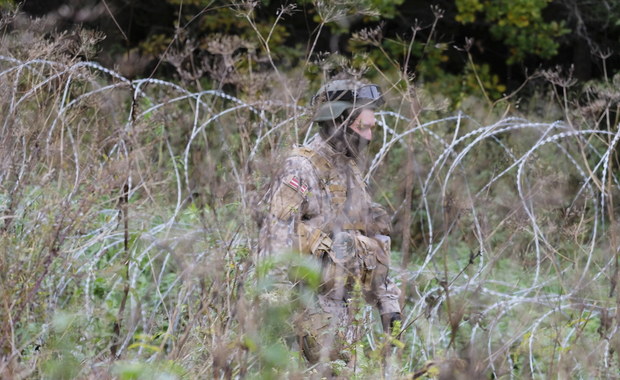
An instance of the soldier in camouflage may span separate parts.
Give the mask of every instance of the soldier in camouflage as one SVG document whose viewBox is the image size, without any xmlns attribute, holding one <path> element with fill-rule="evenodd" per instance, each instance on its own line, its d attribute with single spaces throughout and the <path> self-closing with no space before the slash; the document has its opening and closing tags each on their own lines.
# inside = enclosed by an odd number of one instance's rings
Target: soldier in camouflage
<svg viewBox="0 0 620 380">
<path fill-rule="evenodd" d="M 339 359 L 347 360 L 346 347 L 356 339 L 350 303 L 354 284 L 360 284 L 365 301 L 376 307 L 381 315 L 384 332 L 390 333 L 395 322 L 401 319 L 399 300 L 400 290 L 388 276 L 390 261 L 390 226 L 388 214 L 379 204 L 372 202 L 357 161 L 364 154 L 372 136 L 372 129 L 375 125 L 374 110 L 384 103 L 379 87 L 348 79 L 332 81 L 321 88 L 312 101 L 319 107 L 313 119 L 319 126 L 319 132 L 307 146 L 293 148 L 271 188 L 268 218 L 261 231 L 261 254 L 274 255 L 295 252 L 314 256 L 321 264 L 321 284 L 315 307 L 309 307 L 296 324 L 301 350 L 310 363 Z"/>
</svg>

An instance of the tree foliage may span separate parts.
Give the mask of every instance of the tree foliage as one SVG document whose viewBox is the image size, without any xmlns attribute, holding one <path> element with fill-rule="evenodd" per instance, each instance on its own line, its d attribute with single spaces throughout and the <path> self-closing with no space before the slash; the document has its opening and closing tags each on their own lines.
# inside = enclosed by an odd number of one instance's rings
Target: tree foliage
<svg viewBox="0 0 620 380">
<path fill-rule="evenodd" d="M 350 378 L 411 378 L 424 374 L 449 378 L 569 378 L 613 378 L 619 371 L 618 284 L 620 280 L 619 171 L 620 76 L 618 72 L 618 1 L 557 0 L 549 2 L 472 1 L 473 8 L 458 8 L 458 1 L 268 1 L 26 0 L 16 12 L 16 2 L 4 0 L 0 51 L 0 202 L 0 378 L 306 378 L 317 374 L 294 350 L 292 324 L 321 277 L 313 259 L 292 254 L 281 261 L 260 258 L 256 248 L 267 184 L 287 148 L 312 137 L 310 96 L 326 75 L 340 71 L 366 76 L 383 86 L 389 104 L 376 115 L 379 125 L 369 151 L 368 182 L 377 200 L 388 208 L 394 225 L 392 271 L 405 295 L 402 338 L 382 335 L 377 318 L 354 296 L 355 324 L 369 332 L 350 349 L 357 359 L 352 369 L 341 362 L 328 363 L 336 374 Z M 307 282 L 310 290 L 278 295 L 277 283 L 265 273 L 279 265 L 290 268 L 293 282 Z M 571 30 L 550 43 L 552 23 Z M 511 49 L 518 49 L 523 59 L 517 60 Z"/>
<path fill-rule="evenodd" d="M 558 64 L 567 69 L 574 62 L 577 75 L 583 79 L 600 78 L 619 67 L 620 21 L 617 16 L 620 2 L 616 0 L 595 1 L 557 0 L 396 0 L 340 0 L 336 1 L 304 0 L 283 2 L 270 0 L 166 0 L 155 4 L 146 0 L 107 0 L 104 5 L 100 0 L 59 0 L 48 2 L 37 0 L 24 0 L 22 8 L 36 16 L 49 15 L 62 22 L 59 27 L 70 28 L 71 24 L 79 22 L 90 28 L 101 30 L 106 34 L 99 60 L 110 67 L 120 66 L 128 54 L 140 58 L 135 75 L 151 75 L 156 68 L 158 75 L 169 76 L 178 71 L 179 62 L 169 62 L 164 59 L 172 51 L 185 53 L 185 69 L 195 77 L 207 73 L 200 63 L 209 54 L 209 41 L 217 39 L 216 35 L 233 35 L 243 40 L 248 53 L 244 64 L 250 71 L 250 66 L 260 64 L 267 49 L 275 64 L 281 67 L 293 67 L 300 62 L 315 61 L 321 52 L 338 53 L 357 61 L 364 60 L 364 53 L 376 68 L 382 70 L 402 70 L 405 62 L 408 73 L 414 73 L 426 82 L 452 81 L 455 74 L 460 79 L 473 67 L 464 49 L 468 47 L 476 65 L 489 68 L 490 75 L 498 75 L 506 90 L 514 90 L 537 68 L 551 68 Z M 362 31 L 379 28 L 382 44 L 362 48 L 356 38 Z M 399 63 L 389 62 L 377 48 L 383 49 Z M 97 14 L 81 22 L 89 9 L 98 9 Z M 18 4 L 17 0 L 5 0 L 3 4 Z M 605 66 L 601 66 L 601 56 L 605 57 Z M 474 42 L 468 46 L 467 38 Z"/>
<path fill-rule="evenodd" d="M 543 11 L 552 0 L 518 0 L 514 1 L 500 0 L 493 1 L 487 0 L 455 0 L 458 11 L 454 19 L 464 24 L 473 23 L 480 20 L 493 37 L 503 42 L 508 48 L 510 53 L 507 59 L 507 64 L 513 64 L 521 61 L 530 53 L 545 59 L 551 58 L 557 54 L 559 46 L 558 38 L 570 32 L 564 25 L 564 21 L 548 21 L 543 18 Z"/>
</svg>

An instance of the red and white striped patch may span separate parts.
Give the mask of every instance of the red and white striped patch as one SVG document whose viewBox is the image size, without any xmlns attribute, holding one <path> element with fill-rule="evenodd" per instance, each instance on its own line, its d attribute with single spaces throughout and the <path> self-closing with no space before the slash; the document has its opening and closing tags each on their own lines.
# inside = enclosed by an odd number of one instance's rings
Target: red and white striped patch
<svg viewBox="0 0 620 380">
<path fill-rule="evenodd" d="M 289 180 L 288 185 L 291 186 L 293 189 L 298 190 L 299 190 L 300 185 L 300 181 L 298 177 L 294 176 Z"/>
<path fill-rule="evenodd" d="M 285 178 L 284 177 L 283 183 L 294 190 L 299 193 L 303 196 L 305 196 L 309 189 L 309 188 L 306 182 L 302 181 L 299 177 L 294 175 L 291 175 Z"/>
</svg>

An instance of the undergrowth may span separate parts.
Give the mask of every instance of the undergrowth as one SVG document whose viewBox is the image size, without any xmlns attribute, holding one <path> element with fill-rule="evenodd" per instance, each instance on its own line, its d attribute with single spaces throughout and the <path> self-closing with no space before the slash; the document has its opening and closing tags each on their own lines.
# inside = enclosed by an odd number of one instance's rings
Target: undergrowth
<svg viewBox="0 0 620 380">
<path fill-rule="evenodd" d="M 302 378 L 317 373 L 298 354 L 290 324 L 297 310 L 294 303 L 275 308 L 263 299 L 272 285 L 259 275 L 278 263 L 257 261 L 256 241 L 264 207 L 263 198 L 272 171 L 291 144 L 306 142 L 316 131 L 308 121 L 312 110 L 307 101 L 316 88 L 298 72 L 280 72 L 272 60 L 252 77 L 238 77 L 251 91 L 207 89 L 150 78 L 129 80 L 116 72 L 66 53 L 67 35 L 48 40 L 13 34 L 3 36 L 0 64 L 0 251 L 0 375 L 12 378 Z M 389 209 L 395 227 L 392 275 L 403 290 L 404 316 L 400 340 L 383 335 L 373 310 L 361 305 L 357 320 L 366 326 L 367 336 L 354 347 L 355 367 L 333 362 L 335 370 L 350 378 L 440 376 L 470 378 L 616 378 L 620 372 L 619 295 L 618 151 L 617 88 L 611 85 L 617 78 L 583 87 L 579 102 L 572 97 L 576 84 L 557 73 L 541 73 L 547 93 L 530 100 L 529 116 L 514 111 L 519 94 L 497 101 L 467 98 L 461 111 L 447 111 L 436 97 L 417 89 L 410 73 L 400 71 L 380 75 L 390 105 L 378 115 L 379 125 L 365 177 L 378 200 Z M 327 75 L 331 70 L 364 70 L 334 57 L 307 63 Z M 318 276 L 316 266 L 294 255 L 289 264 L 307 281 Z M 102 36 L 81 32 L 85 52 Z"/>
</svg>

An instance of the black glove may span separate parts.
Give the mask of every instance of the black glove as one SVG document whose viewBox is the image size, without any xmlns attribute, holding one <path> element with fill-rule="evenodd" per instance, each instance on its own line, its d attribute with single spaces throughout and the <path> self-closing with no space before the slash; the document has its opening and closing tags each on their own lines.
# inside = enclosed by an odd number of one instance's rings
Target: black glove
<svg viewBox="0 0 620 380">
<path fill-rule="evenodd" d="M 390 313 L 382 314 L 381 316 L 383 329 L 384 333 L 391 334 L 393 331 L 394 325 L 396 321 L 400 321 L 402 320 L 401 313 L 395 312 L 394 313 Z"/>
</svg>

